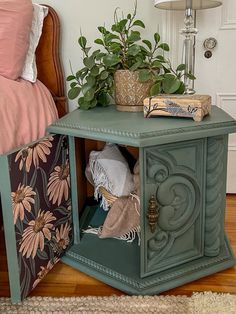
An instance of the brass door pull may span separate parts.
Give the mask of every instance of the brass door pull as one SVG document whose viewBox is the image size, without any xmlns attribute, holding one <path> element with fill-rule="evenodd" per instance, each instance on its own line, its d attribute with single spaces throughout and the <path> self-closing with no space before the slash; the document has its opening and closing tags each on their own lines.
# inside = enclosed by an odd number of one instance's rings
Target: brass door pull
<svg viewBox="0 0 236 314">
<path fill-rule="evenodd" d="M 159 214 L 158 211 L 158 207 L 157 202 L 154 196 L 155 195 L 152 195 L 149 201 L 149 204 L 147 212 L 147 217 L 151 232 L 153 233 L 155 232 L 158 219 Z"/>
</svg>

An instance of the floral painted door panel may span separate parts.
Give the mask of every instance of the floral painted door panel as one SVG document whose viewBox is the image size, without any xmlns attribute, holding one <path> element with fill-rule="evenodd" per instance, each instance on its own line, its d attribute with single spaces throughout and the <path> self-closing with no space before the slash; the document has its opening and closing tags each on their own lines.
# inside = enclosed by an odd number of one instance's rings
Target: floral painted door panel
<svg viewBox="0 0 236 314">
<path fill-rule="evenodd" d="M 11 219 L 8 212 L 8 225 L 4 220 L 6 242 L 10 231 L 14 232 L 12 238 L 16 242 L 11 244 L 16 250 L 18 265 L 19 280 L 18 291 L 15 296 L 20 293 L 20 299 L 25 298 L 30 292 L 59 260 L 64 251 L 69 245 L 71 241 L 72 228 L 71 223 L 71 200 L 67 137 L 57 135 L 46 137 L 30 146 L 28 146 L 11 154 L 1 157 L 3 163 L 5 156 L 6 166 L 9 170 L 7 180 L 1 180 L 1 192 L 3 200 L 3 217 L 6 217 L 6 207 L 4 207 L 4 198 L 9 197 L 11 202 Z M 10 193 L 4 190 L 3 184 L 10 189 Z M 11 261 L 8 261 L 9 272 L 11 272 Z M 9 227 L 9 220 L 14 227 L 10 230 Z"/>
</svg>

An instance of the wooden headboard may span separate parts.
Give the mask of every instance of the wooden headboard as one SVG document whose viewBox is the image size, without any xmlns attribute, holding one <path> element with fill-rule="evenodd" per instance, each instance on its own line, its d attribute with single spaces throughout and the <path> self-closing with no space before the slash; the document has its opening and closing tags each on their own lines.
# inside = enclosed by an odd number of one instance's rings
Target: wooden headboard
<svg viewBox="0 0 236 314">
<path fill-rule="evenodd" d="M 68 108 L 67 101 L 65 95 L 65 82 L 61 64 L 59 51 L 60 45 L 60 24 L 59 19 L 57 14 L 53 8 L 49 6 L 47 6 L 49 9 L 49 13 L 45 19 L 42 33 L 39 44 L 36 51 L 36 59 L 38 74 L 38 78 L 50 91 L 55 101 L 59 116 L 60 117 L 64 115 L 68 112 Z"/>
</svg>

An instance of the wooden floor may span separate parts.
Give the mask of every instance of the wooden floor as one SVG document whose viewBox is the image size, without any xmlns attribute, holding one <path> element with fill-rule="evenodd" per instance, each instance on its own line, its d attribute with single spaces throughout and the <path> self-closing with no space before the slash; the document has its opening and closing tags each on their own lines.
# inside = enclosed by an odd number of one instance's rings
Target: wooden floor
<svg viewBox="0 0 236 314">
<path fill-rule="evenodd" d="M 40 284 L 36 288 L 31 294 L 31 296 L 35 295 L 40 296 L 86 296 L 90 295 L 97 296 L 122 295 L 123 293 L 104 284 L 66 265 L 59 263 L 54 268 Z M 236 267 L 224 271 L 223 271 L 214 275 L 212 275 L 177 288 L 168 291 L 162 294 L 175 295 L 190 295 L 195 291 L 207 291 L 236 293 Z M 233 249 L 236 255 L 236 196 L 228 195 L 227 198 L 226 223 L 226 231 L 231 242 Z M 9 296 L 8 276 L 7 275 L 6 259 L 4 251 L 3 241 L 0 241 L 0 296 Z M 3 235 L 1 230 L 0 238 L 2 239 Z"/>
</svg>

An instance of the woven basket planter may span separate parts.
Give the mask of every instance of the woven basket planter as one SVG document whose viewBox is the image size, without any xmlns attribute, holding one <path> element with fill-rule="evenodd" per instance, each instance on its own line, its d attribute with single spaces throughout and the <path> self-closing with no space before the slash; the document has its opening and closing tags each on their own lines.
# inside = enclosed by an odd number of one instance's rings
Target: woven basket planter
<svg viewBox="0 0 236 314">
<path fill-rule="evenodd" d="M 138 71 L 135 72 L 127 70 L 117 70 L 114 75 L 115 91 L 115 98 L 116 106 L 117 110 L 122 111 L 136 112 L 143 111 L 143 101 L 149 94 L 150 89 L 153 83 L 151 81 L 143 83 L 139 81 L 138 76 Z"/>
</svg>

